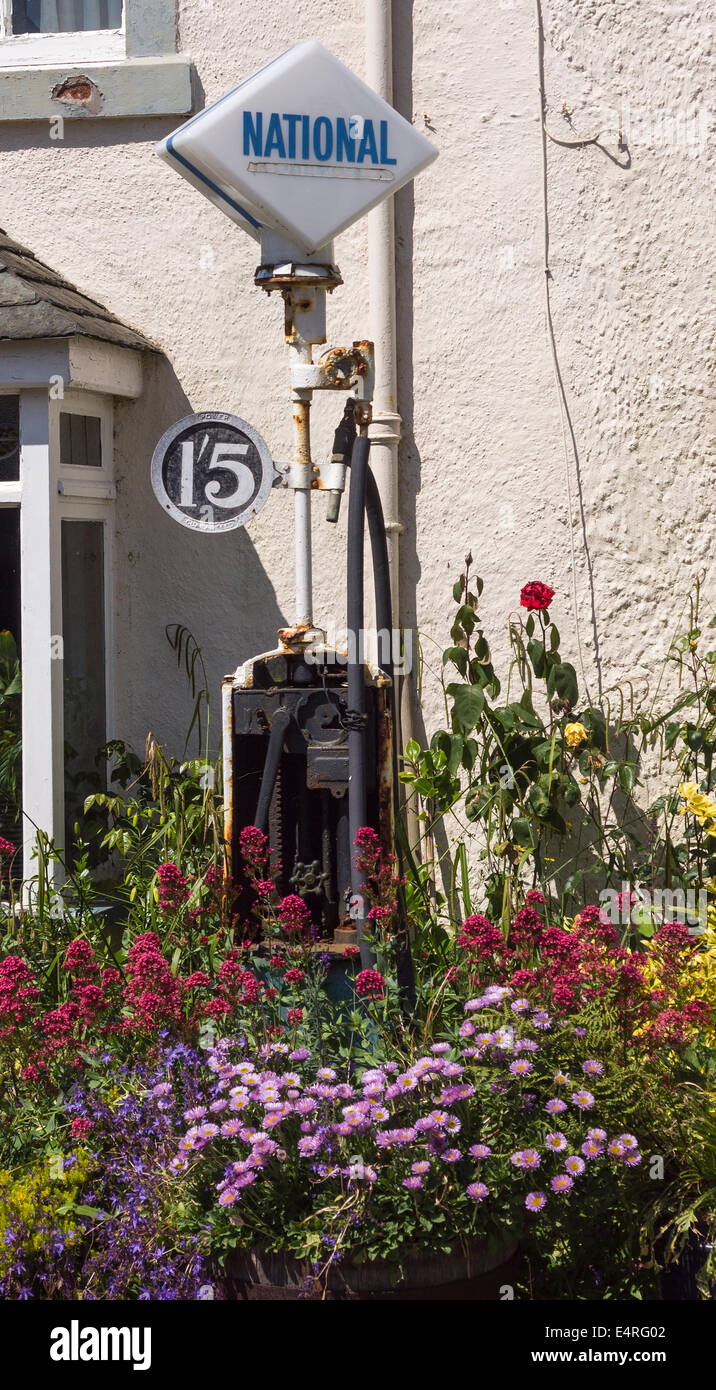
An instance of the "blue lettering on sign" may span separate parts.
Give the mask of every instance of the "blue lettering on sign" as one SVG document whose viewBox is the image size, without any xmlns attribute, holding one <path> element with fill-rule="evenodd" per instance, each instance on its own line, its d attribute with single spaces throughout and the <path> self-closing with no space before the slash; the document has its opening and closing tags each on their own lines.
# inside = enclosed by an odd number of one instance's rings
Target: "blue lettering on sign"
<svg viewBox="0 0 716 1390">
<path fill-rule="evenodd" d="M 263 159 L 316 161 L 323 164 L 333 159 L 339 163 L 382 166 L 394 166 L 398 161 L 388 153 L 389 129 L 387 120 L 380 120 L 377 131 L 371 118 L 362 118 L 359 130 L 353 118 L 321 116 L 313 117 L 297 113 L 271 113 L 264 124 L 264 112 L 243 111 L 243 155 Z"/>
</svg>

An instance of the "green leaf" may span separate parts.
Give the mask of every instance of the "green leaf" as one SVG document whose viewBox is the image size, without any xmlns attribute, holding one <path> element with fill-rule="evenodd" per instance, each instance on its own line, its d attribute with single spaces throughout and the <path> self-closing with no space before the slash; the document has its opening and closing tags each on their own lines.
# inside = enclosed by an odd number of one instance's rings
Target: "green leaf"
<svg viewBox="0 0 716 1390">
<path fill-rule="evenodd" d="M 545 817 L 550 812 L 550 801 L 545 788 L 536 783 L 530 787 L 527 797 L 527 801 L 534 814 L 539 818 Z"/>
<path fill-rule="evenodd" d="M 569 702 L 570 707 L 574 708 L 578 700 L 578 683 L 575 668 L 569 663 L 560 663 L 551 666 L 548 676 L 548 691 L 550 695 L 556 694 L 561 700 Z"/>
<path fill-rule="evenodd" d="M 546 656 L 544 646 L 542 642 L 538 640 L 530 640 L 527 644 L 527 651 L 535 673 L 538 679 L 543 679 L 546 669 Z"/>
<path fill-rule="evenodd" d="M 622 789 L 625 793 L 630 794 L 633 790 L 636 780 L 636 770 L 634 766 L 630 764 L 622 764 L 619 769 L 619 782 Z"/>
<path fill-rule="evenodd" d="M 467 733 L 478 725 L 483 712 L 485 701 L 483 692 L 476 687 L 467 685 L 452 684 L 447 687 L 447 694 L 452 697 L 454 702 L 453 716 Z"/>
<path fill-rule="evenodd" d="M 528 848 L 532 846 L 532 838 L 531 829 L 529 821 L 525 818 L 520 817 L 512 820 L 510 831 L 511 837 L 513 841 L 522 847 Z"/>
<path fill-rule="evenodd" d="M 461 675 L 465 677 L 467 673 L 468 661 L 468 653 L 464 647 L 457 646 L 453 646 L 446 649 L 442 656 L 443 666 L 451 662 L 457 667 Z"/>
</svg>

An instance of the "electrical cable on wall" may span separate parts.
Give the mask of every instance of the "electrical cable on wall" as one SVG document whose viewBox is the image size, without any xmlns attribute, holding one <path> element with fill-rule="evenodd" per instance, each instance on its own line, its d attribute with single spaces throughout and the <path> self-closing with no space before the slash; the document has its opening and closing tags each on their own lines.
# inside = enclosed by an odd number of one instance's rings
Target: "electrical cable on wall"
<svg viewBox="0 0 716 1390">
<path fill-rule="evenodd" d="M 575 542 L 572 521 L 572 490 L 571 469 L 573 456 L 577 478 L 580 514 L 592 601 L 592 620 L 598 695 L 602 695 L 601 665 L 594 599 L 593 573 L 586 535 L 586 523 L 581 483 L 579 451 L 560 366 L 553 320 L 550 289 L 548 175 L 547 138 L 560 145 L 579 147 L 598 143 L 601 130 L 592 136 L 570 140 L 564 140 L 554 136 L 547 130 L 544 52 L 544 32 L 541 0 L 535 0 L 537 24 L 540 115 L 542 154 L 544 220 L 544 265 L 545 311 L 553 365 L 560 407 L 560 417 L 565 458 L 565 468 L 571 560 L 573 606 L 580 666 L 587 699 L 592 702 L 585 667 L 578 609 Z M 568 431 L 571 444 L 571 456 L 567 436 Z"/>
</svg>

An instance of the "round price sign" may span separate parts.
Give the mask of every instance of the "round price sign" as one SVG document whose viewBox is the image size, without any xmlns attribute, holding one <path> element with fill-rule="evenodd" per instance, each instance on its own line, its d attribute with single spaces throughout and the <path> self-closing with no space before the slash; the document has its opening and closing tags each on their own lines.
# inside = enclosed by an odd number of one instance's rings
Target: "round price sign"
<svg viewBox="0 0 716 1390">
<path fill-rule="evenodd" d="M 245 525 L 257 515 L 267 500 L 277 475 L 268 447 L 257 431 L 239 417 L 219 412 L 201 412 L 181 420 L 163 435 L 154 452 L 151 468 L 153 490 L 163 509 L 176 521 L 192 530 L 213 533 L 223 532 Z"/>
</svg>

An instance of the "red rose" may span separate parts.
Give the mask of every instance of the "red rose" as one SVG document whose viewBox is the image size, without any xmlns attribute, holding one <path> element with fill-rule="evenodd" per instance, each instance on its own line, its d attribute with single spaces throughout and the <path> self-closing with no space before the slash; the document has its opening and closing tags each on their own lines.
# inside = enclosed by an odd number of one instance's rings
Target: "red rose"
<svg viewBox="0 0 716 1390">
<path fill-rule="evenodd" d="M 554 596 L 554 590 L 547 585 L 539 581 L 531 581 L 522 588 L 520 596 L 520 604 L 529 610 L 544 611 L 548 608 Z"/>
</svg>

